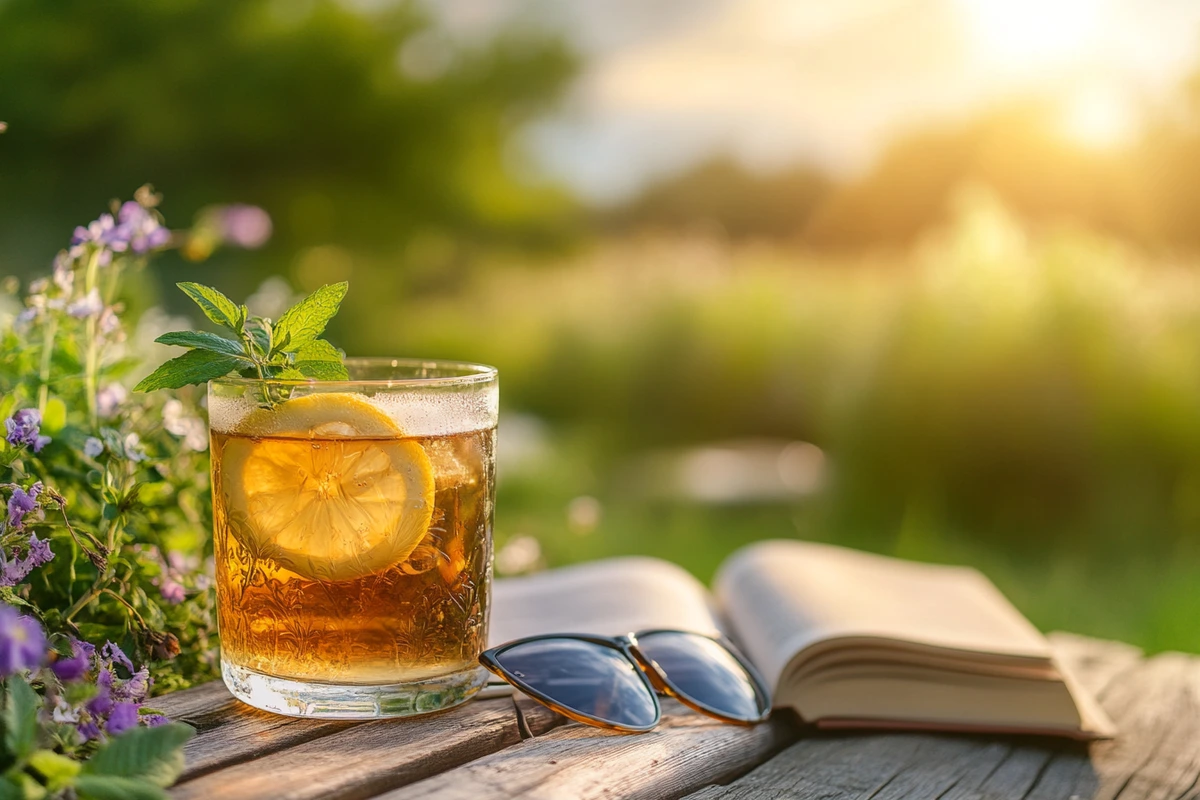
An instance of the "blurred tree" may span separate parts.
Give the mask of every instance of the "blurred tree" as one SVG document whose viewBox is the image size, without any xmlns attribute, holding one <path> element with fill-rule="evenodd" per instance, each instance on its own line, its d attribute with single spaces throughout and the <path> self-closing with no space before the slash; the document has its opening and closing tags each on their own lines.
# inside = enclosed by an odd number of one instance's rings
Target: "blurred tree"
<svg viewBox="0 0 1200 800">
<path fill-rule="evenodd" d="M 988 185 L 1018 217 L 1030 224 L 1070 221 L 1130 238 L 1144 238 L 1151 233 L 1152 208 L 1147 201 L 1146 177 L 1130 150 L 1090 151 L 1068 141 L 1056 130 L 1054 104 L 1022 103 L 988 113 L 957 127 L 941 127 L 917 132 L 894 142 L 865 176 L 840 188 L 812 217 L 804 235 L 811 244 L 828 246 L 909 245 L 924 231 L 947 218 L 953 197 L 963 185 Z"/>
<path fill-rule="evenodd" d="M 728 157 L 718 157 L 652 185 L 630 203 L 605 216 L 604 223 L 615 228 L 650 227 L 677 229 L 703 224 L 716 225 L 733 238 L 755 237 L 788 238 L 798 235 L 817 206 L 831 187 L 829 179 L 816 169 L 803 165 L 768 173 L 752 172 Z"/>
<path fill-rule="evenodd" d="M 464 47 L 449 38 L 412 3 L 360 6 L 328 0 L 173 0 L 169 2 L 0 0 L 0 116 L 10 127 L 0 140 L 0 251 L 12 259 L 4 271 L 21 271 L 53 254 L 74 224 L 92 219 L 110 198 L 126 197 L 147 180 L 165 193 L 168 218 L 183 221 L 203 204 L 233 200 L 260 204 L 275 217 L 276 237 L 265 254 L 227 266 L 234 290 L 249 291 L 266 271 L 295 265 L 302 283 L 336 277 L 346 248 L 389 256 L 427 232 L 474 241 L 539 244 L 559 236 L 572 209 L 563 192 L 526 183 L 514 168 L 513 133 L 555 99 L 574 70 L 574 58 L 558 40 L 543 34 L 508 30 L 479 46 Z M 318 253 L 302 265 L 305 248 Z"/>
</svg>

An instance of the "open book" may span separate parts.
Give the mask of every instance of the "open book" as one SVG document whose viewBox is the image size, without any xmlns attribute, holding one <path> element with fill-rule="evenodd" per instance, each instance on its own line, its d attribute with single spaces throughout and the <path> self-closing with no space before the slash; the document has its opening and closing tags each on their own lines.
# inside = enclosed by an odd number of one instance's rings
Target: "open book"
<svg viewBox="0 0 1200 800">
<path fill-rule="evenodd" d="M 970 568 L 919 564 L 827 545 L 789 541 L 765 541 L 738 550 L 720 567 L 712 593 L 683 569 L 666 561 L 641 557 L 614 558 L 495 582 L 490 640 L 493 645 L 528 635 L 568 632 L 613 635 L 658 627 L 726 634 L 758 668 L 772 688 L 775 707 L 791 707 L 805 720 L 823 727 L 864 727 L 1055 734 L 1087 739 L 1113 735 L 1113 727 L 1100 708 L 1055 659 L 1046 640 L 981 573 Z"/>
</svg>

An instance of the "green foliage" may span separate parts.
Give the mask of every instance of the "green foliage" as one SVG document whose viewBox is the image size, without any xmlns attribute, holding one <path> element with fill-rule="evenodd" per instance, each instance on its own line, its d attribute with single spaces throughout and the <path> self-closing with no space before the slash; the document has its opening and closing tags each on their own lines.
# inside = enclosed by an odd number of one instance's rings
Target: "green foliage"
<svg viewBox="0 0 1200 800">
<path fill-rule="evenodd" d="M 270 351 L 271 356 L 284 350 L 297 351 L 317 339 L 323 332 L 330 319 L 337 314 L 340 304 L 348 289 L 346 281 L 337 284 L 324 286 L 314 292 L 283 313 L 274 327 L 275 344 Z"/>
<path fill-rule="evenodd" d="M 171 785 L 183 770 L 183 746 L 195 731 L 184 724 L 167 724 L 156 727 L 135 727 L 97 740 L 82 740 L 69 720 L 59 721 L 58 713 L 76 714 L 67 696 L 75 696 L 77 703 L 88 694 L 83 684 L 60 682 L 52 671 L 37 664 L 30 672 L 11 675 L 4 681 L 2 715 L 3 738 L 0 742 L 0 798 L 96 798 L 166 798 L 163 789 Z M 36 682 L 39 692 L 30 684 Z"/>
<path fill-rule="evenodd" d="M 632 453 L 732 438 L 804 439 L 827 453 L 828 472 L 821 494 L 805 502 L 820 507 L 821 517 L 801 533 L 939 560 L 961 553 L 1009 575 L 1005 589 L 1037 603 L 1043 620 L 1104 635 L 1105 608 L 1115 636 L 1195 649 L 1181 589 L 1192 573 L 1174 570 L 1194 557 L 1200 521 L 1200 285 L 1193 264 L 1157 261 L 1119 242 L 1071 230 L 1032 234 L 986 196 L 964 198 L 957 221 L 905 254 L 836 258 L 764 245 L 732 246 L 720 239 L 613 241 L 548 274 L 542 266 L 510 267 L 483 275 L 468 291 L 409 303 L 356 326 L 355 350 L 397 349 L 394 318 L 405 318 L 399 349 L 435 357 L 478 359 L 497 365 L 505 376 L 505 408 L 532 412 L 555 426 L 599 432 L 584 462 L 595 479 L 575 490 L 631 510 L 647 502 L 628 477 Z M 560 529 L 569 493 L 558 504 L 515 498 L 510 484 L 500 489 L 497 531 L 545 532 L 544 548 L 561 560 L 657 547 L 654 505 L 628 537 L 605 528 L 592 546 Z M 1085 577 L 1090 566 L 1116 578 L 1121 563 L 1175 575 L 1161 584 L 1138 579 L 1145 593 L 1127 621 L 1117 612 L 1132 600 L 1106 595 Z M 784 509 L 758 535 L 796 535 L 792 511 Z M 713 531 L 713 559 L 732 547 L 697 510 L 688 522 Z M 688 549 L 682 532 L 656 552 Z"/>
<path fill-rule="evenodd" d="M 24 680 L 14 677 L 6 681 L 3 713 L 4 733 L 4 744 L 6 752 L 19 760 L 28 758 L 35 746 L 38 729 L 38 711 L 41 705 L 40 698 Z"/>
<path fill-rule="evenodd" d="M 330 243 L 393 254 L 416 236 L 452 234 L 461 241 L 538 243 L 558 240 L 572 211 L 563 192 L 513 174 L 513 136 L 557 100 L 574 70 L 575 59 L 556 36 L 542 30 L 504 30 L 482 41 L 458 41 L 434 26 L 416 2 L 361 4 L 243 0 L 174 3 L 8 0 L 0 4 L 0 108 L 9 130 L 0 137 L 0 166 L 6 190 L 0 195 L 0 250 L 18 264 L 34 264 L 58 246 L 58 236 L 108 198 L 127 192 L 150 176 L 171 187 L 171 214 L 185 219 L 214 199 L 238 198 L 267 208 L 278 223 L 270 248 L 251 259 L 225 255 L 208 281 L 248 294 L 266 275 L 293 264 L 297 251 Z M 305 272 L 301 285 L 312 288 L 340 277 Z"/>
<path fill-rule="evenodd" d="M 247 312 L 216 289 L 191 282 L 182 282 L 177 285 L 180 290 L 195 302 L 208 319 L 218 325 L 234 332 L 241 332 L 246 320 Z"/>
<path fill-rule="evenodd" d="M 216 664 L 214 604 L 205 563 L 211 552 L 206 426 L 197 393 L 185 390 L 173 396 L 127 398 L 124 386 L 143 369 L 121 320 L 125 278 L 140 271 L 150 253 L 111 253 L 98 241 L 88 240 L 59 255 L 53 277 L 32 282 L 21 313 L 0 330 L 0 419 L 40 411 L 40 447 L 0 443 L 0 480 L 11 507 L 17 492 L 44 488 L 22 524 L 5 528 L 0 540 L 8 567 L 0 581 L 0 601 L 33 613 L 54 637 L 77 637 L 99 646 L 110 640 L 153 669 L 155 692 L 174 690 L 213 677 Z M 180 386 L 255 365 L 241 343 L 207 332 L 168 335 L 163 341 L 197 348 L 172 362 L 169 382 L 163 370 L 146 378 L 149 384 Z M 189 285 L 202 310 L 216 318 L 246 324 L 243 311 L 220 294 Z M 159 228 L 152 193 L 138 193 L 147 206 L 128 203 L 121 213 L 151 229 Z M 45 541 L 54 557 L 46 563 L 16 570 L 32 554 L 34 541 Z M 173 241 L 189 241 L 183 231 Z"/>
<path fill-rule="evenodd" d="M 225 328 L 238 338 L 234 341 L 211 333 L 192 331 L 167 333 L 155 340 L 160 343 L 196 348 L 161 365 L 136 386 L 134 390 L 146 392 L 165 388 L 176 389 L 234 374 L 263 379 L 280 378 L 287 380 L 346 380 L 348 376 L 341 353 L 328 342 L 317 338 L 335 315 L 349 286 L 343 282 L 321 287 L 283 313 L 277 323 L 250 314 L 245 307 L 236 305 L 216 289 L 193 283 L 180 283 L 179 288 L 195 301 L 209 319 Z M 271 394 L 263 391 L 268 403 Z"/>
<path fill-rule="evenodd" d="M 207 349 L 194 349 L 161 365 L 135 387 L 136 391 L 146 392 L 164 388 L 175 389 L 190 385 L 203 384 L 210 380 L 225 376 L 247 362 L 238 358 L 215 353 Z"/>
<path fill-rule="evenodd" d="M 186 725 L 174 723 L 154 728 L 135 728 L 115 738 L 87 762 L 83 768 L 83 774 L 90 776 L 101 776 L 126 779 L 139 779 L 160 787 L 168 787 L 177 779 L 184 767 L 182 747 L 194 734 L 194 730 Z"/>
</svg>

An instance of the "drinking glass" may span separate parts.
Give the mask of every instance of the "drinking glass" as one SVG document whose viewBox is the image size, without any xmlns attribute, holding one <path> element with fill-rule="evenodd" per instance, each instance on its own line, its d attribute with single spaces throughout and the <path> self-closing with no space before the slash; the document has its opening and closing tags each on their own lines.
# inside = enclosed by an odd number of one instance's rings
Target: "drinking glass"
<svg viewBox="0 0 1200 800">
<path fill-rule="evenodd" d="M 217 602 L 223 680 L 236 697 L 258 708 L 292 716 L 354 718 L 401 716 L 438 711 L 467 700 L 487 682 L 477 658 L 486 647 L 491 580 L 495 428 L 498 414 L 498 382 L 495 368 L 467 363 L 389 359 L 347 359 L 348 381 L 265 381 L 230 377 L 209 382 L 209 399 Z"/>
</svg>

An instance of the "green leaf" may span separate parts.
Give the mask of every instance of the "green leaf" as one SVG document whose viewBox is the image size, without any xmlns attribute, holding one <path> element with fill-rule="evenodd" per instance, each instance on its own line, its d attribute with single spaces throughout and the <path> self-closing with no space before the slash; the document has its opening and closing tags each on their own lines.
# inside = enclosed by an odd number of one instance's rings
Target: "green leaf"
<svg viewBox="0 0 1200 800">
<path fill-rule="evenodd" d="M 152 783 L 134 778 L 101 775 L 81 774 L 75 782 L 76 795 L 83 800 L 165 800 L 169 797 L 163 789 Z"/>
<path fill-rule="evenodd" d="M 59 397 L 52 397 L 47 401 L 44 413 L 42 417 L 42 432 L 48 434 L 55 434 L 62 430 L 66 423 L 66 415 L 67 411 L 65 403 Z"/>
<path fill-rule="evenodd" d="M 306 344 L 299 349 L 295 356 L 294 368 L 306 377 L 319 380 L 347 380 L 349 376 L 343 362 L 343 355 L 332 345 L 326 341 L 318 339 Z"/>
<path fill-rule="evenodd" d="M 288 347 L 294 352 L 321 335 L 330 319 L 335 316 L 348 289 L 348 282 L 341 282 L 336 284 L 324 285 L 286 311 L 274 325 L 275 341 L 289 340 Z"/>
<path fill-rule="evenodd" d="M 235 356 L 247 360 L 241 344 L 213 333 L 197 331 L 179 331 L 164 334 L 158 337 L 155 341 L 162 344 L 202 349 L 217 353 Z"/>
<path fill-rule="evenodd" d="M 184 764 L 182 746 L 195 733 L 191 727 L 180 723 L 173 723 L 153 728 L 137 727 L 112 739 L 83 766 L 84 774 L 96 776 L 102 775 L 124 778 L 140 778 L 160 787 L 170 786 L 182 771 Z"/>
<path fill-rule="evenodd" d="M 305 380 L 309 377 L 302 372 L 294 368 L 290 367 L 284 369 L 274 376 L 276 378 L 280 380 Z"/>
<path fill-rule="evenodd" d="M 25 794 L 21 786 L 15 783 L 7 777 L 0 777 L 0 800 L 25 800 Z"/>
<path fill-rule="evenodd" d="M 255 326 L 249 330 L 250 335 L 256 346 L 261 358 L 266 359 L 271 348 L 271 340 L 272 336 L 269 330 L 263 327 Z"/>
<path fill-rule="evenodd" d="M 208 319 L 236 333 L 240 333 L 245 323 L 244 310 L 216 289 L 192 282 L 180 282 L 176 286 L 197 304 Z"/>
<path fill-rule="evenodd" d="M 34 749 L 37 731 L 37 715 L 42 700 L 23 678 L 14 675 L 6 681 L 5 705 L 3 714 L 4 728 L 4 741 L 6 749 L 20 759 L 26 758 Z"/>
<path fill-rule="evenodd" d="M 29 758 L 29 765 L 39 773 L 45 780 L 48 788 L 52 791 L 56 791 L 68 785 L 73 778 L 80 772 L 82 766 L 80 762 L 49 750 L 42 749 L 34 752 Z"/>
<path fill-rule="evenodd" d="M 6 419 L 14 413 L 20 400 L 22 399 L 19 392 L 13 391 L 0 398 L 0 420 Z"/>
<path fill-rule="evenodd" d="M 193 384 L 200 384 L 226 375 L 244 364 L 244 360 L 232 356 L 219 354 L 205 350 L 195 349 L 164 363 L 135 386 L 135 391 L 147 392 L 165 388 L 174 389 Z"/>
</svg>

